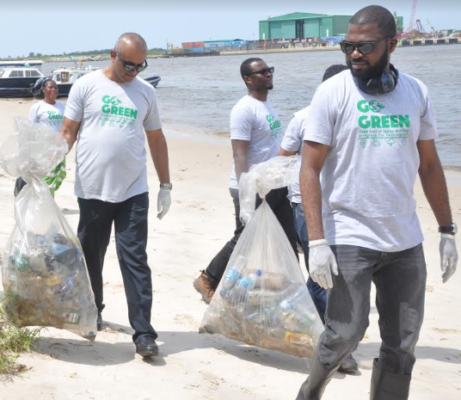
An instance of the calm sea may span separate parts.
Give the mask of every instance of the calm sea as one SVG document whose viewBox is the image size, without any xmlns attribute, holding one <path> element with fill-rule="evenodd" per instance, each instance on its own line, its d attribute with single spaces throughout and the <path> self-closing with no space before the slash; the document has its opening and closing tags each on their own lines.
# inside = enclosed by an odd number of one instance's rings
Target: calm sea
<svg viewBox="0 0 461 400">
<path fill-rule="evenodd" d="M 163 122 L 176 130 L 192 133 L 221 134 L 228 135 L 229 113 L 233 106 L 246 92 L 244 84 L 239 75 L 239 66 L 247 55 L 195 58 L 150 59 L 148 68 L 141 76 L 160 75 L 162 79 L 157 90 Z M 439 132 L 438 149 L 443 165 L 461 167 L 461 79 L 459 79 L 461 64 L 461 45 L 441 45 L 439 46 L 408 48 L 398 48 L 392 57 L 392 61 L 398 69 L 420 79 L 428 86 L 436 112 Z M 344 55 L 339 51 L 267 54 L 260 56 L 270 65 L 275 67 L 274 88 L 270 95 L 270 101 L 279 113 L 283 126 L 287 126 L 293 113 L 308 105 L 321 78 L 325 69 L 332 64 L 344 63 Z M 58 64 L 45 64 L 42 72 L 47 73 L 56 68 Z M 107 62 L 89 63 L 95 66 L 106 66 Z"/>
</svg>

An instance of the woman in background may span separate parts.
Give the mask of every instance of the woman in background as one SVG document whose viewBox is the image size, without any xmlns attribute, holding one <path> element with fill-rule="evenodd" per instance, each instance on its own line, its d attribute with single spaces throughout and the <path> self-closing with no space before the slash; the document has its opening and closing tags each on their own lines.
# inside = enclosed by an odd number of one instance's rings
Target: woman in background
<svg viewBox="0 0 461 400">
<path fill-rule="evenodd" d="M 41 89 L 44 95 L 44 99 L 34 104 L 30 110 L 29 115 L 29 119 L 31 122 L 43 124 L 58 132 L 61 130 L 64 116 L 65 105 L 57 101 L 58 89 L 56 82 L 49 78 L 48 78 L 43 81 Z M 58 190 L 66 176 L 66 169 L 65 157 L 49 174 L 44 177 L 44 181 L 48 186 L 52 195 Z M 26 183 L 20 177 L 16 181 L 14 194 L 17 195 Z"/>
</svg>

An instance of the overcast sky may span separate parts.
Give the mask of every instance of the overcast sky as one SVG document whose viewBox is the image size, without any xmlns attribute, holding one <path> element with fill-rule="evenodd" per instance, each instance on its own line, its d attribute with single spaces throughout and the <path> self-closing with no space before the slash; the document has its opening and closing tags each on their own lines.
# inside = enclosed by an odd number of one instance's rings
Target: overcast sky
<svg viewBox="0 0 461 400">
<path fill-rule="evenodd" d="M 351 15 L 366 5 L 379 4 L 404 17 L 405 30 L 408 25 L 414 0 L 385 0 L 368 2 L 360 0 L 330 0 L 326 1 L 312 0 L 238 0 L 222 2 L 218 0 L 162 0 L 160 6 L 158 0 L 80 0 L 74 1 L 58 0 L 2 0 L 0 30 L 1 38 L 0 57 L 9 57 L 26 56 L 30 52 L 46 54 L 55 54 L 111 48 L 120 34 L 129 31 L 140 33 L 147 41 L 149 48 L 158 47 L 166 47 L 167 42 L 177 46 L 186 41 L 198 41 L 214 39 L 230 39 L 239 38 L 251 40 L 259 37 L 259 20 L 293 12 L 304 12 Z M 461 0 L 418 0 L 416 18 L 420 19 L 424 27 L 429 31 L 427 20 L 437 29 L 461 29 Z"/>
</svg>

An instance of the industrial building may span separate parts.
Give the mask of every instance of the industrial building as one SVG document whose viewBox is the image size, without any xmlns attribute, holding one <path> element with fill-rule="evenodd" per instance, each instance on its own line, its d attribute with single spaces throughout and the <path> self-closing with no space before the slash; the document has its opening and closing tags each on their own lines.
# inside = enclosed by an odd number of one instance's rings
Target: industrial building
<svg viewBox="0 0 461 400">
<path fill-rule="evenodd" d="M 342 37 L 346 35 L 347 27 L 352 15 L 339 15 L 317 14 L 296 12 L 285 15 L 274 17 L 259 21 L 259 40 L 267 40 L 308 39 L 334 37 Z M 397 26 L 403 26 L 403 18 L 395 15 Z"/>
<path fill-rule="evenodd" d="M 259 22 L 259 40 L 282 39 L 303 39 L 338 36 L 344 36 L 347 31 L 347 27 L 352 15 L 337 15 L 317 14 L 296 12 L 285 15 L 270 18 Z"/>
</svg>

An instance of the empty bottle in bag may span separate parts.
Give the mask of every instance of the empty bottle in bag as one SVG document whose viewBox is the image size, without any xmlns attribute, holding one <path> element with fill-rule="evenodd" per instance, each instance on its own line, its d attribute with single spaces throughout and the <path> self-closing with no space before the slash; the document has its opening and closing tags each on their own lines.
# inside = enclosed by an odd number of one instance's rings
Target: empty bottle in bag
<svg viewBox="0 0 461 400">
<path fill-rule="evenodd" d="M 233 297 L 234 301 L 237 300 L 237 302 L 242 302 L 246 301 L 246 297 L 249 291 L 255 287 L 259 277 L 262 275 L 262 271 L 258 269 L 258 270 L 242 277 L 234 287 L 235 294 L 231 297 Z"/>
<path fill-rule="evenodd" d="M 223 280 L 222 287 L 228 289 L 232 288 L 241 276 L 241 271 L 246 267 L 247 261 L 245 257 L 238 255 L 232 265 L 226 272 Z"/>
</svg>

